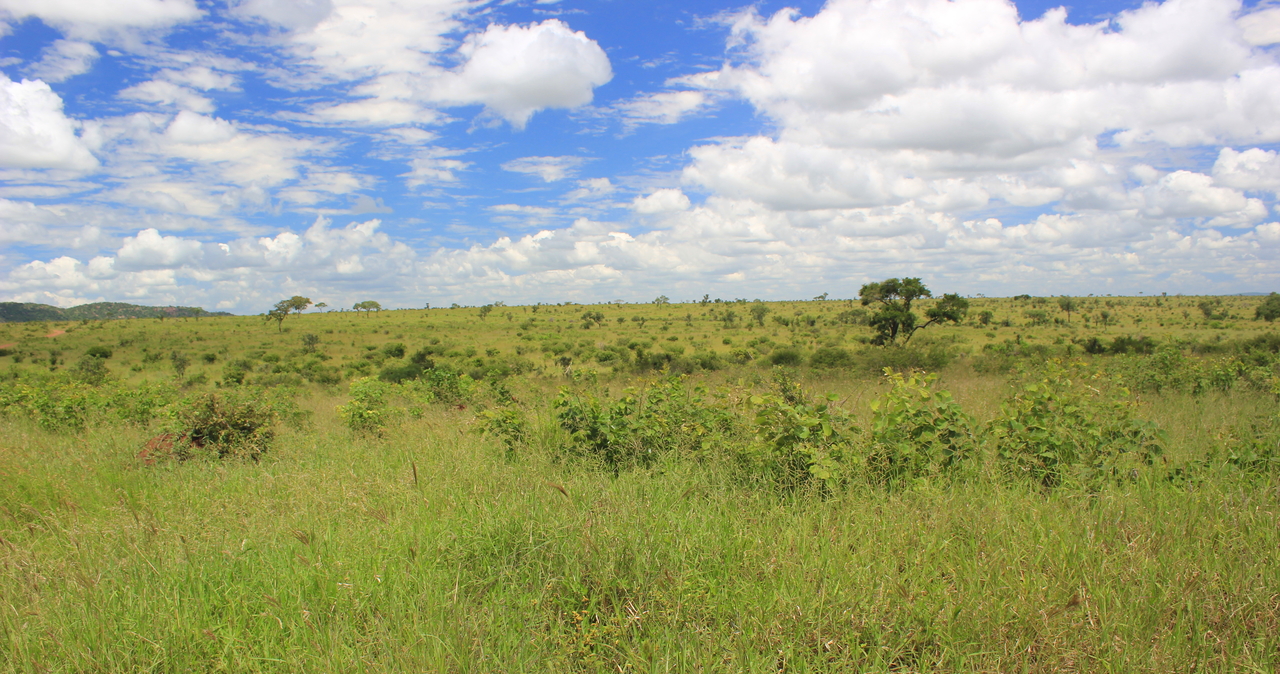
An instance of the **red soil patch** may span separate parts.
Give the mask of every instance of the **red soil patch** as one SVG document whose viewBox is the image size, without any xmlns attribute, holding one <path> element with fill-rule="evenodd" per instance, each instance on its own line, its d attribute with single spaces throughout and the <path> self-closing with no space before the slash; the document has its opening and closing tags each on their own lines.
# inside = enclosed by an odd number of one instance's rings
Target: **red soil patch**
<svg viewBox="0 0 1280 674">
<path fill-rule="evenodd" d="M 19 344 L 15 343 L 7 343 L 5 344 L 0 344 L 0 349 L 7 349 L 15 347 Z"/>
<path fill-rule="evenodd" d="M 63 335 L 67 331 L 58 329 L 60 330 L 54 330 L 45 336 L 49 338 L 57 337 Z"/>
</svg>

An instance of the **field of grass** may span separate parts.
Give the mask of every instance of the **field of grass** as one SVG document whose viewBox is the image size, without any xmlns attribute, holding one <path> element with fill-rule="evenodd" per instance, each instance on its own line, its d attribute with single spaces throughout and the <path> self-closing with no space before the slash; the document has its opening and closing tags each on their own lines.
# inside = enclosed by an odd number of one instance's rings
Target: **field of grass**
<svg viewBox="0 0 1280 674">
<path fill-rule="evenodd" d="M 1082 298 L 1069 318 L 1053 299 L 976 299 L 962 325 L 930 326 L 904 347 L 875 347 L 860 304 L 844 301 L 457 308 L 290 316 L 279 327 L 258 317 L 0 324 L 0 539 L 0 672 L 158 671 L 683 672 L 1058 672 L 1277 671 L 1280 653 L 1280 334 L 1253 316 L 1261 297 Z M 176 444 L 138 456 L 151 438 L 230 418 L 235 404 L 265 424 L 248 451 Z M 939 379 L 883 376 L 883 367 L 930 369 Z"/>
</svg>

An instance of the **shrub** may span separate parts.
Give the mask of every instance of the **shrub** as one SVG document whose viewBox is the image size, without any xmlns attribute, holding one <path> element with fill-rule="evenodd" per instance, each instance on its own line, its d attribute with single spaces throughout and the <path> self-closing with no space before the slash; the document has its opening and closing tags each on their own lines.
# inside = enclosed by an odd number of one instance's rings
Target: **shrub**
<svg viewBox="0 0 1280 674">
<path fill-rule="evenodd" d="M 174 411 L 174 416 L 185 437 L 185 442 L 175 448 L 176 458 L 187 458 L 194 454 L 194 448 L 202 448 L 215 454 L 217 458 L 248 458 L 256 461 L 266 452 L 275 436 L 274 426 L 280 420 L 277 411 L 261 391 L 235 390 L 222 393 L 211 393 L 200 395 L 181 404 Z"/>
<path fill-rule="evenodd" d="M 87 350 L 85 355 L 90 357 L 104 359 L 110 359 L 113 354 L 112 350 L 104 346 L 92 346 Z"/>
<path fill-rule="evenodd" d="M 899 483 L 954 475 L 977 455 L 973 418 L 964 412 L 947 391 L 934 388 L 938 376 L 915 372 L 907 376 L 886 368 L 885 375 L 893 387 L 872 404 L 871 445 L 866 461 L 868 475 L 873 482 L 891 486 Z"/>
<path fill-rule="evenodd" d="M 382 352 L 386 357 L 399 359 L 404 358 L 406 351 L 406 346 L 402 343 L 397 342 L 387 344 L 383 347 Z"/>
<path fill-rule="evenodd" d="M 857 364 L 853 354 L 844 348 L 836 347 L 824 347 L 816 350 L 810 358 L 810 365 L 815 368 L 826 369 L 849 368 Z"/>
<path fill-rule="evenodd" d="M 1140 467 L 1152 464 L 1163 453 L 1165 435 L 1154 423 L 1142 421 L 1134 416 L 1135 403 L 1127 391 L 1099 373 L 1087 373 L 1078 362 L 1068 368 L 1051 361 L 1039 377 L 1024 376 L 1024 381 L 1002 407 L 1002 415 L 992 421 L 989 427 L 996 444 L 998 457 L 1009 474 L 1028 478 L 1048 488 L 1075 482 L 1095 489 L 1104 481 L 1133 473 Z"/>
<path fill-rule="evenodd" d="M 498 438 L 502 442 L 509 452 L 513 452 L 527 441 L 528 435 L 528 422 L 519 409 L 509 406 L 503 406 L 480 412 L 477 418 L 480 423 L 480 430 L 483 434 Z"/>
<path fill-rule="evenodd" d="M 816 403 L 810 403 L 804 396 L 785 391 L 778 395 L 754 396 L 749 400 L 756 408 L 756 440 L 740 454 L 752 471 L 762 475 L 772 483 L 785 489 L 793 489 L 815 482 L 830 490 L 844 482 L 859 460 L 856 442 L 860 432 L 845 411 L 833 404 L 838 397 L 833 394 Z"/>
<path fill-rule="evenodd" d="M 790 347 L 785 347 L 774 350 L 768 355 L 767 359 L 769 363 L 775 366 L 787 366 L 792 367 L 800 365 L 803 360 L 802 354 L 798 349 Z"/>
<path fill-rule="evenodd" d="M 338 407 L 338 412 L 352 430 L 357 433 L 381 434 L 393 415 L 393 410 L 388 407 L 387 399 L 391 391 L 390 385 L 377 379 L 365 377 L 352 382 L 349 389 L 351 398 L 348 404 Z"/>
</svg>

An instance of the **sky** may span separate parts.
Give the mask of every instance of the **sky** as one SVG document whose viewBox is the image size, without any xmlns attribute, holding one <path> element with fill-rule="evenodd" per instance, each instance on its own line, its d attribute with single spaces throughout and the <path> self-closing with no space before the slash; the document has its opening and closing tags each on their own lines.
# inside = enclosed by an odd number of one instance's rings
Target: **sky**
<svg viewBox="0 0 1280 674">
<path fill-rule="evenodd" d="M 186 305 L 253 315 L 294 294 L 341 308 L 370 298 L 388 307 L 671 300 L 853 298 L 866 282 L 917 275 L 934 291 L 977 295 L 1224 294 L 1280 290 L 1280 2 L 1219 0 L 1012 2 L 1004 0 L 655 1 L 601 0 L 0 0 L 0 300 L 72 305 L 98 301 Z"/>
</svg>

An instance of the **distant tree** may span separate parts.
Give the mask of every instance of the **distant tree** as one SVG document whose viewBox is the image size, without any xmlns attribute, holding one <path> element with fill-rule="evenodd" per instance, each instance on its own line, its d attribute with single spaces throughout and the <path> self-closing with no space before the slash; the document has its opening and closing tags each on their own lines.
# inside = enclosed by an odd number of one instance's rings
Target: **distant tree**
<svg viewBox="0 0 1280 674">
<path fill-rule="evenodd" d="M 1268 322 L 1272 322 L 1280 317 L 1280 294 L 1273 292 L 1255 309 L 1255 319 L 1262 319 Z"/>
<path fill-rule="evenodd" d="M 303 352 L 307 354 L 312 354 L 316 352 L 317 347 L 321 340 L 317 335 L 309 333 L 302 336 L 301 340 L 303 344 Z"/>
<path fill-rule="evenodd" d="M 917 326 L 917 317 L 911 309 L 912 303 L 919 299 L 932 297 L 931 291 L 917 278 L 891 279 L 877 283 L 863 285 L 859 294 L 863 306 L 878 305 L 879 309 L 869 323 L 878 333 L 872 342 L 878 345 L 895 345 L 899 337 L 903 338 L 902 345 L 907 344 L 916 331 L 940 321 L 960 322 L 967 312 L 970 302 L 956 294 L 946 294 L 926 312 L 927 321 Z"/>
<path fill-rule="evenodd" d="M 1075 299 L 1068 296 L 1063 296 L 1058 298 L 1058 305 L 1061 310 L 1067 314 L 1067 323 L 1070 324 L 1071 314 L 1078 310 L 1078 304 Z"/>
<path fill-rule="evenodd" d="M 328 307 L 327 303 L 323 302 L 319 302 L 314 305 L 318 310 L 322 310 Z"/>
<path fill-rule="evenodd" d="M 826 301 L 829 295 L 828 291 L 814 297 L 813 300 L 818 301 Z"/>
<path fill-rule="evenodd" d="M 179 379 L 183 376 L 190 363 L 190 358 L 184 353 L 174 350 L 170 356 L 171 364 L 175 371 L 176 375 Z"/>
<path fill-rule="evenodd" d="M 367 318 L 369 312 L 374 311 L 380 312 L 382 308 L 379 302 L 371 300 L 364 301 L 353 304 L 353 309 L 356 311 L 364 311 Z"/>
<path fill-rule="evenodd" d="M 765 316 L 771 311 L 764 303 L 756 301 L 749 310 L 749 312 L 753 319 L 760 327 L 764 327 Z"/>
<path fill-rule="evenodd" d="M 593 322 L 598 326 L 604 323 L 605 315 L 599 311 L 589 311 L 582 314 L 582 319 L 584 327 L 589 327 Z"/>
<path fill-rule="evenodd" d="M 710 303 L 710 299 L 709 294 L 704 294 L 703 298 L 699 301 L 700 305 L 705 306 Z"/>
<path fill-rule="evenodd" d="M 480 307 L 479 312 L 479 316 L 482 320 L 486 320 L 488 315 L 492 312 L 494 308 L 492 304 L 487 304 Z"/>
<path fill-rule="evenodd" d="M 660 295 L 652 301 L 655 306 L 661 306 L 670 304 L 670 299 L 665 295 Z"/>
<path fill-rule="evenodd" d="M 269 322 L 273 320 L 277 322 L 278 329 L 282 331 L 282 323 L 290 313 L 300 313 L 312 304 L 310 298 L 296 295 L 288 299 L 279 301 L 275 305 L 265 316 L 265 320 Z"/>
</svg>

